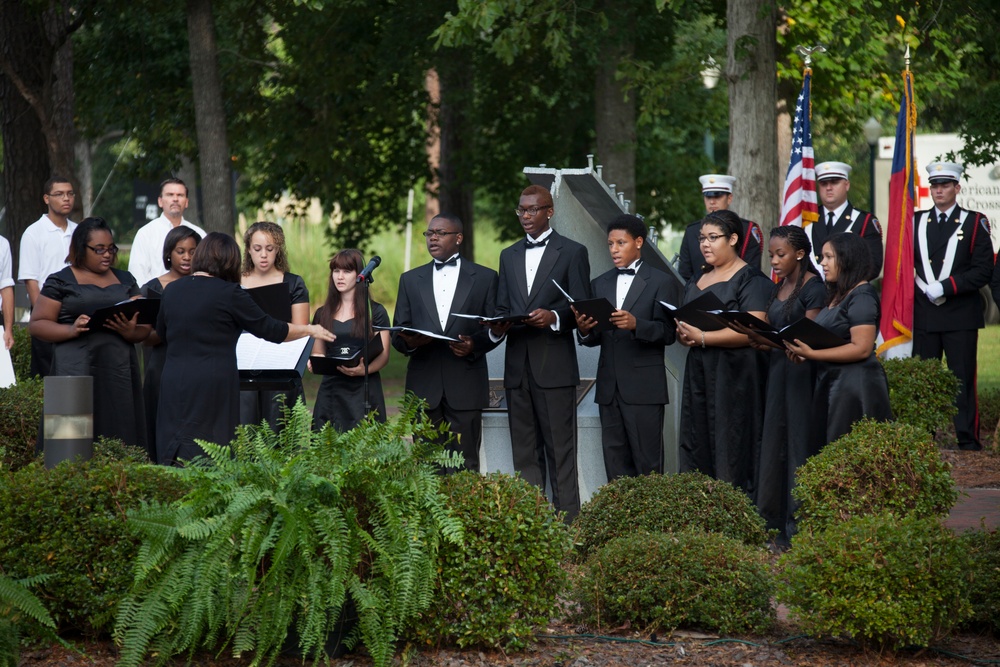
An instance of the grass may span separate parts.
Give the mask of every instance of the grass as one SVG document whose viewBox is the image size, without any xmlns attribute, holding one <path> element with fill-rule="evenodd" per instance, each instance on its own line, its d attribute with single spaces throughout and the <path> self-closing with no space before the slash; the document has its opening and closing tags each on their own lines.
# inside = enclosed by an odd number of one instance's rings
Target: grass
<svg viewBox="0 0 1000 667">
<path fill-rule="evenodd" d="M 1000 325 L 992 325 L 980 330 L 978 345 L 978 370 L 977 387 L 980 393 L 990 390 L 1000 390 Z"/>
</svg>

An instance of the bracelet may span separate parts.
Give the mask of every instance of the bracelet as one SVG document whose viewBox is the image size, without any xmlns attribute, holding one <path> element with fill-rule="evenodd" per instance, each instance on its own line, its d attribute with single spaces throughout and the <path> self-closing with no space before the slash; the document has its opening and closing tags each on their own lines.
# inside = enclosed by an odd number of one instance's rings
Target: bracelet
<svg viewBox="0 0 1000 667">
<path fill-rule="evenodd" d="M 706 347 L 705 338 L 705 334 L 703 330 L 701 333 L 701 347 L 704 348 Z"/>
</svg>

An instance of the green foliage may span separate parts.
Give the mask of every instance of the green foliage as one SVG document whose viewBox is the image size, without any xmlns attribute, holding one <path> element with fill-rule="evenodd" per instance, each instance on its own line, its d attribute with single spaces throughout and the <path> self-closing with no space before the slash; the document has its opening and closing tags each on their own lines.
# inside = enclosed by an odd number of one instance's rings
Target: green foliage
<svg viewBox="0 0 1000 667">
<path fill-rule="evenodd" d="M 192 489 L 181 501 L 172 504 L 152 503 L 129 515 L 143 542 L 135 564 L 134 593 L 121 605 L 114 637 L 122 647 L 121 665 L 140 665 L 149 653 L 156 664 L 165 664 L 173 655 L 228 644 L 235 656 L 253 651 L 253 665 L 273 664 L 293 623 L 303 655 L 321 657 L 326 636 L 337 621 L 347 596 L 354 600 L 360 621 L 347 643 L 362 639 L 377 667 L 390 665 L 398 630 L 431 603 L 437 551 L 442 540 L 461 541 L 461 525 L 445 508 L 437 465 L 455 467 L 459 459 L 431 441 L 438 432 L 420 411 L 421 403 L 410 394 L 398 416 L 383 424 L 370 420 L 342 435 L 329 426 L 318 433 L 311 430 L 311 416 L 301 401 L 286 412 L 284 428 L 278 436 L 267 426 L 241 429 L 231 447 L 200 442 L 208 456 L 171 472 Z"/>
<path fill-rule="evenodd" d="M 563 590 L 567 578 L 562 563 L 570 548 L 569 532 L 538 489 L 521 479 L 499 474 L 483 476 L 469 471 L 448 476 L 443 483 L 443 491 L 448 497 L 448 507 L 463 524 L 464 544 L 444 544 L 440 554 L 439 574 L 433 602 L 414 624 L 410 634 L 422 644 L 495 647 L 506 651 L 524 648 L 538 630 L 556 613 L 557 597 Z"/>
<path fill-rule="evenodd" d="M 904 359 L 881 360 L 888 379 L 892 412 L 897 421 L 911 425 L 929 433 L 945 428 L 957 411 L 955 400 L 960 386 L 956 376 L 938 360 L 912 357 Z"/>
<path fill-rule="evenodd" d="M 936 519 L 880 513 L 851 519 L 822 531 L 800 533 L 793 538 L 792 548 L 780 561 L 787 579 L 779 591 L 779 600 L 785 603 L 803 631 L 815 635 L 847 635 L 867 647 L 892 650 L 910 646 L 926 646 L 944 636 L 950 629 L 969 615 L 970 607 L 967 598 L 970 558 L 962 543 Z"/>
<path fill-rule="evenodd" d="M 897 516 L 940 517 L 946 516 L 957 499 L 957 491 L 950 473 L 950 465 L 945 462 L 927 432 L 906 424 L 879 422 L 866 419 L 855 424 L 851 432 L 826 446 L 820 453 L 810 458 L 797 472 L 793 496 L 802 503 L 798 513 L 800 531 L 819 530 L 853 517 L 883 512 L 894 512 Z"/>
<path fill-rule="evenodd" d="M 17 581 L 0 574 L 0 667 L 17 667 L 19 663 L 19 645 L 20 627 L 34 624 L 50 631 L 55 629 L 55 624 L 48 612 L 42 604 L 26 587 L 32 581 Z M 33 583 L 43 579 L 38 577 Z"/>
<path fill-rule="evenodd" d="M 2 473 L 0 484 L 0 560 L 5 574 L 15 578 L 27 578 L 45 574 L 51 575 L 38 585 L 39 596 L 49 607 L 60 630 L 75 630 L 94 635 L 110 630 L 118 602 L 127 592 L 132 580 L 131 562 L 138 550 L 138 541 L 131 536 L 126 525 L 126 512 L 149 500 L 171 500 L 182 495 L 182 485 L 159 468 L 114 461 L 99 457 L 87 463 L 65 462 L 48 471 L 37 461 L 15 472 Z"/>
<path fill-rule="evenodd" d="M 136 464 L 142 464 L 149 463 L 149 459 L 146 451 L 142 448 L 125 444 L 119 439 L 101 436 L 94 443 L 94 457 L 108 461 L 118 461 Z"/>
<path fill-rule="evenodd" d="M 763 545 L 769 537 L 764 522 L 746 495 L 729 483 L 713 479 L 700 473 L 683 473 L 674 475 L 652 475 L 619 478 L 602 487 L 583 507 L 572 527 L 576 530 L 577 558 L 581 561 L 614 538 L 642 533 L 677 532 L 688 530 L 701 530 L 722 534 L 750 545 Z"/>
<path fill-rule="evenodd" d="M 980 422 L 984 431 L 994 431 L 1000 421 L 1000 388 L 991 388 L 984 391 L 980 391 L 978 395 L 978 400 L 980 415 Z M 995 447 L 1000 443 L 1000 438 L 994 434 L 993 442 Z"/>
<path fill-rule="evenodd" d="M 771 604 L 774 587 L 766 550 L 748 545 L 724 535 L 694 531 L 690 532 L 641 534 L 617 538 L 600 548 L 584 567 L 575 587 L 574 596 L 580 607 L 582 620 L 599 628 L 615 627 L 628 623 L 646 628 L 669 630 L 682 626 L 728 634 L 766 631 L 774 621 L 775 611 Z"/>
<path fill-rule="evenodd" d="M 42 412 L 43 402 L 43 380 L 39 378 L 19 378 L 16 385 L 0 389 L 0 470 L 16 471 L 35 459 L 35 449 Z"/>
<path fill-rule="evenodd" d="M 31 338 L 26 326 L 13 326 L 14 341 L 14 345 L 11 351 L 11 355 L 14 368 L 15 377 L 19 383 L 30 378 L 31 346 Z"/>
<path fill-rule="evenodd" d="M 960 537 L 964 549 L 971 555 L 972 561 L 970 569 L 972 580 L 968 598 L 972 608 L 972 614 L 968 622 L 970 626 L 989 630 L 995 634 L 1000 633 L 1000 531 L 995 530 L 989 531 L 969 531 Z"/>
</svg>

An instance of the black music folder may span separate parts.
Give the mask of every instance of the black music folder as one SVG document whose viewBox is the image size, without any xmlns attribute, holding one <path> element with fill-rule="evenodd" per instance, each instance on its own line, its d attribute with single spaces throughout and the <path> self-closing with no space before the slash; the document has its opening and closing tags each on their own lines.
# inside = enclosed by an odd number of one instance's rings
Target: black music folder
<svg viewBox="0 0 1000 667">
<path fill-rule="evenodd" d="M 610 320 L 611 314 L 616 310 L 614 306 L 608 299 L 601 297 L 592 299 L 580 300 L 575 299 L 553 279 L 553 283 L 575 309 L 582 314 L 595 320 L 597 324 L 591 331 L 591 333 L 600 333 L 612 329 L 613 325 Z"/>
<path fill-rule="evenodd" d="M 659 302 L 671 318 L 684 322 L 705 331 L 717 331 L 728 327 L 725 322 L 716 316 L 710 315 L 708 311 L 718 311 L 725 310 L 725 305 L 713 292 L 706 292 L 687 304 L 678 307 L 663 301 Z"/>
<path fill-rule="evenodd" d="M 363 353 L 366 347 L 361 344 L 360 338 L 341 337 L 332 343 L 324 343 L 328 351 L 334 353 L 329 356 L 309 356 L 312 367 L 312 372 L 321 375 L 330 375 L 338 373 L 338 367 L 354 367 L 360 364 L 363 355 L 368 360 L 369 364 L 384 351 L 381 334 L 376 334 L 368 343 L 366 357 Z"/>
<path fill-rule="evenodd" d="M 292 316 L 290 288 L 283 282 L 272 284 L 245 290 L 261 308 L 268 315 L 283 322 L 291 322 Z"/>
<path fill-rule="evenodd" d="M 509 322 L 513 324 L 521 324 L 531 316 L 528 314 L 518 314 L 503 316 L 499 316 L 489 317 L 471 314 L 457 313 L 454 312 L 450 314 L 455 317 L 467 319 L 473 319 L 483 324 L 500 323 L 505 323 Z"/>
<path fill-rule="evenodd" d="M 816 350 L 829 349 L 845 345 L 851 341 L 845 339 L 812 320 L 807 318 L 803 318 L 777 331 L 757 331 L 759 335 L 784 348 L 784 341 L 792 342 L 797 339 Z"/>
<path fill-rule="evenodd" d="M 121 313 L 129 320 L 137 313 L 139 314 L 137 323 L 141 325 L 155 325 L 160 305 L 160 299 L 150 299 L 140 298 L 132 300 L 126 300 L 110 306 L 98 309 L 93 313 L 87 326 L 92 331 L 102 330 L 107 331 L 104 326 L 117 314 Z"/>
<path fill-rule="evenodd" d="M 294 387 L 294 383 L 303 376 L 314 340 L 309 337 L 281 343 L 272 343 L 256 337 L 244 330 L 237 343 L 236 352 L 242 390 L 282 390 Z"/>
<path fill-rule="evenodd" d="M 750 313 L 739 311 L 717 310 L 705 311 L 708 315 L 718 317 L 724 324 L 737 323 L 755 331 L 777 331 L 774 327 L 767 322 L 758 318 Z"/>
</svg>

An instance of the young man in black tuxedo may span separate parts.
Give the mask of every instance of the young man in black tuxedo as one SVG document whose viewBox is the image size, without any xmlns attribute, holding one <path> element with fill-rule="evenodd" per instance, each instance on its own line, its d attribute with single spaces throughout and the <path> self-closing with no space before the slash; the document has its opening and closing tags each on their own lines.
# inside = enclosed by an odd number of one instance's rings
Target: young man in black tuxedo
<svg viewBox="0 0 1000 667">
<path fill-rule="evenodd" d="M 579 375 L 573 332 L 577 325 L 568 302 L 553 280 L 575 299 L 589 298 L 589 261 L 586 247 L 551 230 L 549 222 L 554 210 L 551 194 L 543 186 L 531 185 L 522 192 L 516 212 L 526 236 L 501 252 L 496 315 L 529 315 L 522 325 L 491 324 L 492 339 L 507 335 L 504 380 L 515 469 L 530 483 L 544 489 L 547 469 L 554 507 L 564 513 L 568 522 L 579 513 L 580 503 L 577 470 L 576 395 Z"/>
<path fill-rule="evenodd" d="M 914 236 L 915 268 L 913 354 L 926 359 L 940 359 L 943 353 L 949 367 L 961 383 L 956 403 L 958 410 L 954 422 L 959 448 L 971 450 L 981 450 L 976 384 L 978 330 L 986 325 L 979 290 L 990 281 L 994 260 L 988 219 L 979 212 L 964 210 L 955 202 L 961 189 L 960 178 L 964 168 L 961 164 L 937 162 L 927 166 L 934 208 L 916 213 L 914 219 Z"/>
<path fill-rule="evenodd" d="M 621 215 L 608 225 L 608 245 L 615 268 L 594 279 L 591 286 L 594 297 L 604 297 L 616 307 L 611 317 L 613 328 L 599 333 L 594 330 L 599 322 L 574 310 L 581 344 L 601 347 L 595 401 L 599 405 L 605 466 L 609 481 L 624 476 L 637 476 L 662 471 L 664 407 L 668 400 L 666 375 L 664 365 L 664 346 L 674 342 L 675 330 L 660 302 L 681 303 L 681 288 L 676 280 L 642 261 L 641 254 L 647 235 L 646 225 L 637 216 Z"/>
<path fill-rule="evenodd" d="M 494 312 L 498 280 L 497 272 L 460 257 L 459 250 L 463 240 L 463 224 L 456 216 L 441 214 L 432 219 L 424 233 L 431 262 L 404 273 L 400 278 L 393 323 L 455 338 L 461 342 L 450 342 L 421 334 L 395 333 L 392 346 L 409 358 L 405 388 L 428 402 L 427 413 L 436 424 L 447 422 L 455 438 L 448 446 L 464 455 L 466 469 L 478 472 L 480 468 L 479 453 L 482 434 L 482 410 L 490 404 L 486 353 L 498 345 L 489 337 L 489 331 L 476 320 L 453 316 L 457 313 L 490 317 Z"/>
</svg>

